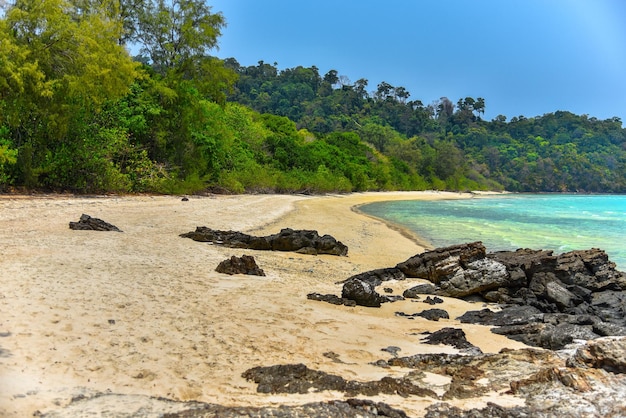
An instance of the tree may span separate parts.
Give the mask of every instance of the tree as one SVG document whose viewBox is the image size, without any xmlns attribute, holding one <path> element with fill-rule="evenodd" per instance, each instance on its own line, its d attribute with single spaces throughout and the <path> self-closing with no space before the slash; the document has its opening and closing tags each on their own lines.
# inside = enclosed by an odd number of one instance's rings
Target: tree
<svg viewBox="0 0 626 418">
<path fill-rule="evenodd" d="M 72 164 L 72 160 L 62 161 L 55 160 L 55 151 L 64 147 L 68 149 L 83 138 L 71 136 L 72 130 L 98 112 L 106 101 L 121 97 L 129 91 L 129 86 L 137 76 L 137 65 L 118 42 L 123 31 L 119 21 L 111 17 L 112 2 L 103 1 L 97 6 L 78 5 L 66 0 L 18 0 L 8 8 L 0 24 L 0 74 L 5 76 L 0 95 L 0 125 L 5 124 L 9 127 L 13 144 L 19 150 L 18 163 L 22 178 L 26 185 L 35 186 L 40 175 L 49 175 L 63 165 Z"/>
<path fill-rule="evenodd" d="M 224 104 L 226 100 L 226 94 L 231 91 L 238 74 L 232 69 L 225 66 L 223 61 L 208 54 L 217 47 L 217 41 L 225 24 L 224 16 L 220 13 L 213 13 L 203 0 L 144 0 L 144 8 L 138 14 L 137 27 L 129 39 L 140 45 L 140 53 L 146 56 L 153 70 L 161 76 L 169 79 L 176 84 L 183 82 L 189 83 L 202 94 L 214 101 Z M 126 0 L 126 4 L 133 5 L 133 0 Z"/>
<path fill-rule="evenodd" d="M 132 40 L 141 46 L 141 53 L 147 55 L 154 69 L 163 75 L 169 70 L 175 69 L 181 72 L 190 71 L 193 65 L 200 59 L 208 56 L 210 51 L 217 47 L 217 40 L 225 23 L 222 13 L 211 13 L 211 7 L 201 0 L 146 0 L 144 8 L 139 14 L 137 31 L 133 35 Z"/>
</svg>

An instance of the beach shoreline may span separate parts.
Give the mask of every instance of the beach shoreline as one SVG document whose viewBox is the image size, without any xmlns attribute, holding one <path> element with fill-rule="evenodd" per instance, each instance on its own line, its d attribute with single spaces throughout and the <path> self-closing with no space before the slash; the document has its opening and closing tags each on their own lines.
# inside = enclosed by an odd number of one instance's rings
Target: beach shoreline
<svg viewBox="0 0 626 418">
<path fill-rule="evenodd" d="M 307 300 L 307 293 L 341 293 L 336 283 L 358 273 L 394 265 L 426 249 L 419 240 L 380 220 L 360 213 L 357 206 L 377 201 L 392 200 L 468 198 L 473 195 L 443 192 L 374 192 L 323 196 L 254 195 L 190 197 L 186 202 L 175 196 L 116 196 L 98 197 L 0 195 L 0 241 L 6 243 L 0 263 L 3 279 L 0 330 L 0 415 L 12 417 L 57 410 L 69 404 L 73 398 L 102 392 L 217 403 L 230 406 L 296 404 L 342 398 L 342 394 L 323 392 L 300 395 L 270 395 L 257 393 L 255 386 L 240 375 L 255 366 L 302 363 L 311 368 L 365 382 L 405 372 L 371 365 L 386 355 L 380 349 L 390 346 L 399 347 L 402 354 L 457 352 L 449 346 L 433 346 L 422 343 L 418 334 L 452 326 L 464 328 L 469 341 L 488 354 L 525 345 L 491 333 L 488 327 L 458 323 L 453 319 L 437 322 L 418 319 L 411 321 L 393 316 L 395 311 L 415 309 L 411 300 L 385 305 L 381 308 L 345 307 Z M 350 247 L 347 257 L 241 250 L 200 243 L 178 237 L 199 225 L 260 235 L 276 233 L 282 228 L 311 229 L 334 237 Z M 253 255 L 267 277 L 222 275 L 213 270 L 222 259 L 244 254 Z M 68 223 L 84 213 L 119 226 L 123 233 L 69 230 Z M 370 399 L 383 401 L 418 416 L 433 399 L 378 395 Z M 483 306 L 445 297 L 442 306 L 452 318 Z M 481 406 L 491 398 L 452 401 L 457 406 Z M 416 283 L 388 283 L 396 295 Z M 519 397 L 498 395 L 500 402 L 513 405 L 520 402 Z"/>
</svg>

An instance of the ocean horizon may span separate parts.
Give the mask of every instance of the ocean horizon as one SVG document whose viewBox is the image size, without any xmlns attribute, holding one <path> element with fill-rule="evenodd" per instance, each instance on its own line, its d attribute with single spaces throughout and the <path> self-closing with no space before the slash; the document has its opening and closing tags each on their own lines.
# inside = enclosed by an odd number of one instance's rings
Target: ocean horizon
<svg viewBox="0 0 626 418">
<path fill-rule="evenodd" d="M 362 212 L 408 229 L 434 248 L 469 242 L 482 241 L 488 252 L 523 248 L 552 250 L 557 254 L 571 251 L 598 248 L 604 250 L 620 271 L 626 271 L 626 195 L 548 194 L 505 194 L 494 196 L 477 196 L 473 198 L 429 201 L 415 200 L 376 202 L 358 207 Z"/>
</svg>

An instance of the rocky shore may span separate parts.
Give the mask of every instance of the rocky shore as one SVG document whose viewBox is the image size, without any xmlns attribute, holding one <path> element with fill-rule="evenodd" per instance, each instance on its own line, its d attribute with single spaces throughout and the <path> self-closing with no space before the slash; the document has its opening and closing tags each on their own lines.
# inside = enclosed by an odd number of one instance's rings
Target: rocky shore
<svg viewBox="0 0 626 418">
<path fill-rule="evenodd" d="M 170 197 L 75 198 L 71 197 L 0 198 L 0 239 L 3 243 L 0 336 L 0 415 L 4 416 L 227 417 L 479 417 L 597 417 L 626 416 L 626 368 L 625 277 L 599 248 L 556 254 L 538 249 L 491 253 L 478 242 L 428 250 L 383 223 L 349 210 L 367 201 L 415 198 L 465 198 L 469 196 L 430 192 L 316 197 L 280 196 L 191 197 L 183 201 Z"/>
</svg>

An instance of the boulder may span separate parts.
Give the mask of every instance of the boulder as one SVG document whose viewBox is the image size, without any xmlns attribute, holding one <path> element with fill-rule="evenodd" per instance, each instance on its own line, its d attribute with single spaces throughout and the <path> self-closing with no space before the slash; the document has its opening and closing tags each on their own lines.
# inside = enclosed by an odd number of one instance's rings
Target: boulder
<svg viewBox="0 0 626 418">
<path fill-rule="evenodd" d="M 216 270 L 217 272 L 231 275 L 238 274 L 265 276 L 264 271 L 258 267 L 253 256 L 243 255 L 240 257 L 232 256 L 231 258 L 223 261 L 217 266 Z"/>
<path fill-rule="evenodd" d="M 283 229 L 277 234 L 266 236 L 257 237 L 236 231 L 228 231 L 214 230 L 208 227 L 200 226 L 193 231 L 179 235 L 182 237 L 189 238 L 201 242 L 210 242 L 214 244 L 234 248 L 243 248 L 257 250 L 289 251 L 315 255 L 320 254 L 327 254 L 341 256 L 346 256 L 348 251 L 348 247 L 336 239 L 329 235 L 320 236 L 317 231 L 311 230 L 295 230 L 288 228 Z"/>
<path fill-rule="evenodd" d="M 119 228 L 98 218 L 94 218 L 86 214 L 82 214 L 78 222 L 69 222 L 69 228 L 73 230 L 84 230 L 105 231 L 122 232 Z"/>
<path fill-rule="evenodd" d="M 427 295 L 431 295 L 435 293 L 437 289 L 434 285 L 430 283 L 425 283 L 427 284 L 422 284 L 412 287 L 408 289 L 403 292 L 403 296 L 406 298 L 411 298 L 418 299 L 421 295 L 425 294 Z"/>
<path fill-rule="evenodd" d="M 357 278 L 352 278 L 344 283 L 342 291 L 342 298 L 354 300 L 357 305 L 369 307 L 380 307 L 385 300 L 380 294 L 375 291 L 375 286 L 368 282 Z"/>
<path fill-rule="evenodd" d="M 618 373 L 622 374 L 626 373 L 626 339 L 622 338 L 612 338 L 602 338 L 588 342 L 577 349 L 573 356 L 568 359 L 567 364 L 570 367 L 583 367 L 600 368 L 612 373 Z"/>
<path fill-rule="evenodd" d="M 426 252 L 412 257 L 396 266 L 408 277 L 415 278 L 425 279 L 437 284 L 452 277 L 467 264 L 485 257 L 486 251 L 484 245 L 480 242 L 473 242 L 475 243 L 464 244 L 441 248 Z"/>
<path fill-rule="evenodd" d="M 375 287 L 381 284 L 386 281 L 395 280 L 405 280 L 406 277 L 399 268 L 383 268 L 360 273 L 350 277 L 344 281 L 338 283 L 345 283 L 353 279 L 357 279 L 366 282 Z"/>
</svg>

